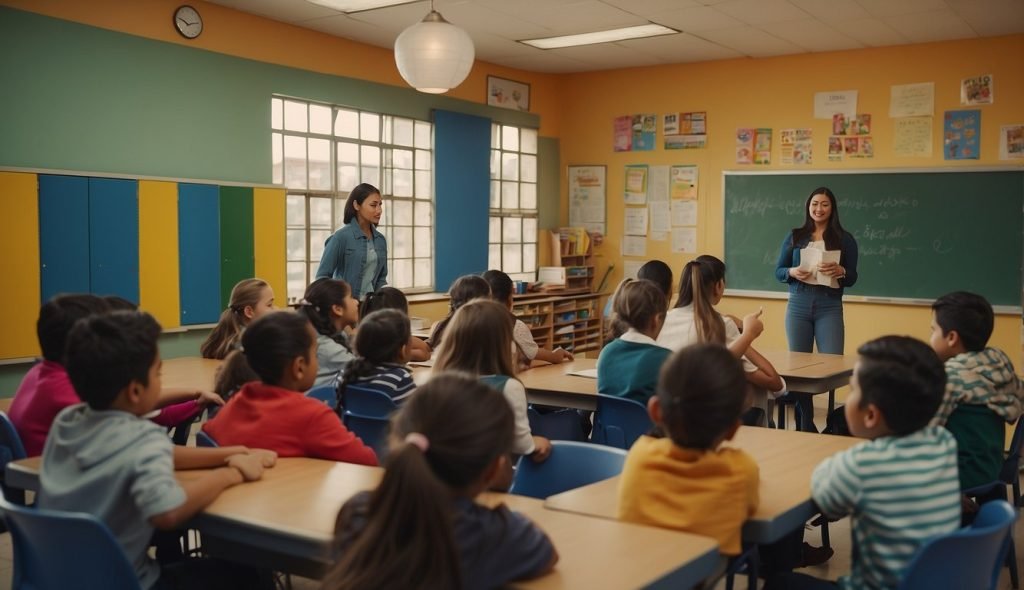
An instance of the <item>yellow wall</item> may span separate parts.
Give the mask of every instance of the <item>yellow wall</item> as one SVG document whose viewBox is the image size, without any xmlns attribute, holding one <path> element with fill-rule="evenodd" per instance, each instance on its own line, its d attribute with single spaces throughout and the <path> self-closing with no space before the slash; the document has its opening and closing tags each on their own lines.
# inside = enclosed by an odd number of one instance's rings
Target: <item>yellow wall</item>
<svg viewBox="0 0 1024 590">
<path fill-rule="evenodd" d="M 773 164 L 758 169 L 796 168 L 779 164 L 778 129 L 809 126 L 814 132 L 814 164 L 799 169 L 969 166 L 1010 164 L 998 159 L 998 126 L 1024 122 L 1024 34 L 1006 37 L 781 57 L 669 65 L 564 76 L 560 118 L 562 167 L 573 164 L 607 164 L 608 218 L 606 243 L 598 250 L 605 263 L 615 263 L 611 285 L 621 278 L 622 195 L 623 169 L 626 164 L 697 164 L 700 170 L 698 251 L 721 256 L 724 250 L 722 170 L 755 168 L 735 164 L 735 128 L 740 127 L 769 127 L 774 129 Z M 612 149 L 612 118 L 626 114 L 706 111 L 708 115 L 708 147 L 700 150 L 663 150 L 613 153 Z M 812 118 L 814 92 L 858 89 L 858 113 L 872 113 L 875 159 L 828 163 L 827 140 L 832 123 Z M 899 158 L 892 156 L 893 120 L 888 117 L 890 85 L 933 81 L 935 85 L 935 115 L 933 127 L 933 156 L 929 158 Z M 959 108 L 959 83 L 962 78 L 992 73 L 995 86 L 995 104 L 976 107 L 982 110 L 982 160 L 947 162 L 942 160 L 941 119 L 943 111 Z M 861 342 L 882 334 L 901 333 L 926 338 L 930 313 L 927 308 L 848 303 L 846 311 L 846 351 L 852 353 Z M 764 306 L 766 329 L 758 344 L 765 349 L 785 349 L 784 323 L 785 301 L 733 298 L 723 301 L 723 310 L 739 314 Z M 1011 352 L 1021 349 L 1020 317 L 999 316 L 992 343 Z M 647 258 L 662 258 L 677 272 L 693 256 L 670 253 L 670 242 L 648 241 Z M 563 177 L 562 222 L 568 221 L 567 181 Z"/>
</svg>

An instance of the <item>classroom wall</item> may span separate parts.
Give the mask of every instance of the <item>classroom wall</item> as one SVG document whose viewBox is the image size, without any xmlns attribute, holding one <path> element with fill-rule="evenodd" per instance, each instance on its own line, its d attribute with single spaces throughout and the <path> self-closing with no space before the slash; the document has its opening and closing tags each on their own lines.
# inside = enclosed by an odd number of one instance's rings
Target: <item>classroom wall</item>
<svg viewBox="0 0 1024 590">
<path fill-rule="evenodd" d="M 722 256 L 724 249 L 722 171 L 735 169 L 766 170 L 798 169 L 780 164 L 779 128 L 812 127 L 814 140 L 813 166 L 800 166 L 800 170 L 1010 165 L 998 159 L 997 131 L 1000 125 L 1024 123 L 1024 35 L 758 59 L 745 59 L 648 67 L 568 75 L 564 77 L 560 118 L 562 166 L 562 221 L 569 220 L 565 166 L 576 164 L 607 164 L 607 237 L 599 250 L 605 264 L 614 264 L 612 286 L 622 277 L 620 248 L 623 229 L 623 167 L 628 164 L 697 164 L 700 172 L 698 239 L 699 252 Z M 659 113 L 659 143 L 662 113 L 706 110 L 709 124 L 706 149 L 612 152 L 612 121 L 617 115 Z M 813 93 L 832 90 L 859 90 L 858 113 L 872 113 L 875 158 L 837 163 L 827 161 L 827 141 L 832 121 L 813 119 Z M 899 158 L 892 156 L 893 120 L 888 117 L 890 85 L 935 81 L 935 105 L 932 158 Z M 885 333 L 901 333 L 927 338 L 930 315 L 928 307 L 846 303 L 846 352 L 852 353 L 860 343 Z M 982 112 L 982 148 L 980 161 L 942 161 L 942 111 L 960 108 L 979 108 Z M 721 309 L 740 315 L 764 306 L 766 331 L 757 345 L 770 349 L 785 349 L 784 300 L 726 297 Z M 735 160 L 735 130 L 739 127 L 769 127 L 775 129 L 772 166 L 736 165 Z M 995 104 L 972 107 L 959 106 L 959 80 L 983 74 L 995 76 Z M 992 343 L 1011 352 L 1021 350 L 1021 316 L 998 316 Z M 694 255 L 670 254 L 670 243 L 647 240 L 647 257 L 665 259 L 677 273 Z M 938 267 L 934 272 L 953 272 Z M 856 286 L 847 293 L 857 295 Z"/>
</svg>

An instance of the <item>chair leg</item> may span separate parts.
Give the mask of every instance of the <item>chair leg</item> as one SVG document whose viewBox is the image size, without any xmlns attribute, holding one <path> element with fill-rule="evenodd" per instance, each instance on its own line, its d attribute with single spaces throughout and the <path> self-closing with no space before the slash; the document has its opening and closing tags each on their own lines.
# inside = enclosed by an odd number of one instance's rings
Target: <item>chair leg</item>
<svg viewBox="0 0 1024 590">
<path fill-rule="evenodd" d="M 780 401 L 777 403 L 778 409 L 778 417 L 777 419 L 778 429 L 785 430 L 786 428 L 786 409 L 787 403 Z"/>
<path fill-rule="evenodd" d="M 828 407 L 828 413 L 830 414 L 834 411 L 835 407 L 835 389 L 829 390 Z"/>
<path fill-rule="evenodd" d="M 1013 589 L 1016 590 L 1019 588 L 1019 583 L 1017 561 L 1016 557 L 1015 544 L 1011 530 L 1011 533 L 1006 560 L 1010 572 L 1011 584 Z"/>
<path fill-rule="evenodd" d="M 822 516 L 821 530 L 821 534 L 822 546 L 825 548 L 831 548 L 830 541 L 829 524 L 828 519 Z"/>
</svg>

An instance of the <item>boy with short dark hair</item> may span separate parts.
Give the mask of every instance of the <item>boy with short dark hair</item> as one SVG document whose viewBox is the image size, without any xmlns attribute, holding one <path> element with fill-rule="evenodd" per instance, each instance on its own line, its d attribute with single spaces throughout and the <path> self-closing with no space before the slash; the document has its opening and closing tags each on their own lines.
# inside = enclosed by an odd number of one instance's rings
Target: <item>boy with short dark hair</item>
<svg viewBox="0 0 1024 590">
<path fill-rule="evenodd" d="M 202 449 L 173 446 L 162 427 L 140 418 L 154 408 L 160 393 L 160 360 L 157 343 L 161 328 L 147 313 L 121 311 L 88 317 L 77 322 L 68 336 L 65 360 L 68 374 L 78 396 L 85 402 L 70 406 L 57 415 L 44 448 L 37 501 L 40 508 L 91 513 L 107 525 L 133 565 L 142 589 L 196 587 L 195 564 L 202 563 L 202 582 L 225 587 L 254 587 L 262 581 L 254 572 L 226 566 L 220 576 L 208 561 L 190 560 L 163 570 L 146 553 L 155 528 L 166 530 L 177 528 L 215 499 L 226 487 L 261 478 L 264 468 L 274 465 L 276 454 L 239 447 Z M 174 469 L 215 468 L 197 478 L 179 482 L 174 476 Z"/>
<path fill-rule="evenodd" d="M 942 401 L 946 378 L 941 360 L 926 344 L 910 337 L 888 336 L 867 342 L 858 349 L 859 357 L 851 381 L 845 411 L 848 426 L 854 436 L 871 439 L 823 461 L 812 474 L 812 498 L 825 516 L 835 519 L 850 515 L 853 546 L 851 572 L 838 580 L 838 586 L 845 589 L 896 589 L 907 565 L 921 546 L 934 537 L 954 532 L 960 525 L 960 500 L 955 438 L 946 430 L 928 423 Z M 785 574 L 770 580 L 765 590 L 783 588 L 835 588 L 835 584 L 800 574 Z"/>
<path fill-rule="evenodd" d="M 994 315 L 990 303 L 981 295 L 960 291 L 942 296 L 933 303 L 930 344 L 945 364 L 947 383 L 943 400 L 930 424 L 948 429 L 957 440 L 960 484 L 962 489 L 967 489 L 997 480 L 1004 460 L 1005 424 L 1014 422 L 1021 415 L 1024 390 L 1007 355 L 1000 350 L 986 347 L 994 326 Z"/>
</svg>

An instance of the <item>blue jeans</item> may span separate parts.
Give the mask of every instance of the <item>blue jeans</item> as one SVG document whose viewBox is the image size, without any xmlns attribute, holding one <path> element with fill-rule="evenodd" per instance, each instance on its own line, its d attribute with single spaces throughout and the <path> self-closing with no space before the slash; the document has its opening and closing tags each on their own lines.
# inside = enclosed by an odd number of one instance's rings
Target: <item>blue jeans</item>
<svg viewBox="0 0 1024 590">
<path fill-rule="evenodd" d="M 819 353 L 843 354 L 845 332 L 841 294 L 832 291 L 822 286 L 813 286 L 800 283 L 791 286 L 789 303 L 786 310 L 785 324 L 790 351 L 813 352 L 815 342 Z M 796 399 L 796 414 L 799 430 L 818 432 L 813 420 L 813 404 L 811 394 L 791 394 Z"/>
</svg>

